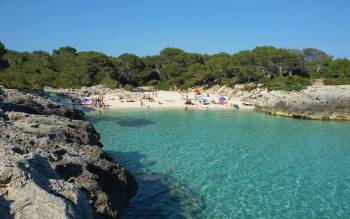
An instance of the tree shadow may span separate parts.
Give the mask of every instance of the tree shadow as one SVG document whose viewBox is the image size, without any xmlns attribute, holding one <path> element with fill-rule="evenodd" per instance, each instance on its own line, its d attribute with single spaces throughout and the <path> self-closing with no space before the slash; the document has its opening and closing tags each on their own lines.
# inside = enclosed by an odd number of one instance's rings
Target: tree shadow
<svg viewBox="0 0 350 219">
<path fill-rule="evenodd" d="M 113 159 L 127 168 L 136 179 L 139 188 L 137 194 L 130 202 L 129 207 L 126 213 L 122 218 L 126 219 L 161 218 L 181 218 L 198 217 L 202 211 L 206 206 L 204 198 L 192 191 L 187 186 L 170 176 L 150 171 L 149 167 L 156 164 L 156 161 L 151 161 L 146 163 L 146 164 L 141 161 L 147 157 L 143 154 L 138 152 L 125 152 L 107 151 Z"/>
</svg>

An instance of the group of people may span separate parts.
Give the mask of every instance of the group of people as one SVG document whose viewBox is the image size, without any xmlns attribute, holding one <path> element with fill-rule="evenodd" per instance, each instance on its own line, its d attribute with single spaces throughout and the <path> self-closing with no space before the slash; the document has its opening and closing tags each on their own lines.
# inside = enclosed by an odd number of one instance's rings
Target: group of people
<svg viewBox="0 0 350 219">
<path fill-rule="evenodd" d="M 103 95 L 97 95 L 99 96 L 94 96 L 90 98 L 92 99 L 90 100 L 95 101 L 93 102 L 95 107 L 100 108 L 105 108 L 104 98 Z"/>
<path fill-rule="evenodd" d="M 102 114 L 102 109 L 106 109 L 105 108 L 104 98 L 103 95 L 97 95 L 99 96 L 94 96 L 90 99 L 93 101 L 94 101 L 94 105 L 98 110 L 99 113 Z"/>
</svg>

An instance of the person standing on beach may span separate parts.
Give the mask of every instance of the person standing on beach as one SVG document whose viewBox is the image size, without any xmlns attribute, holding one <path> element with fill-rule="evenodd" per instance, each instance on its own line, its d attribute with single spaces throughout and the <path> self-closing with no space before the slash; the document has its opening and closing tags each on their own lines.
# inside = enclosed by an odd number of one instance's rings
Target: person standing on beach
<svg viewBox="0 0 350 219">
<path fill-rule="evenodd" d="M 100 104 L 103 109 L 105 109 L 104 97 L 102 94 L 100 97 Z"/>
</svg>

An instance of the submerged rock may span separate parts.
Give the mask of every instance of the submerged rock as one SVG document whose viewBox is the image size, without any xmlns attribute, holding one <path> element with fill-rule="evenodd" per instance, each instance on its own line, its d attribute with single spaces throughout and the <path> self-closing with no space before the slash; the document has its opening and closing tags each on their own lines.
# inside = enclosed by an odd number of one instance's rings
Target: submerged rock
<svg viewBox="0 0 350 219">
<path fill-rule="evenodd" d="M 135 194 L 137 187 L 134 178 L 124 171 L 122 167 L 114 162 L 102 149 L 102 145 L 99 141 L 100 137 L 91 124 L 81 120 L 84 114 L 78 110 L 61 106 L 43 98 L 8 89 L 0 88 L 0 212 L 0 218 L 119 218 L 121 214 L 127 207 L 129 199 Z"/>
</svg>

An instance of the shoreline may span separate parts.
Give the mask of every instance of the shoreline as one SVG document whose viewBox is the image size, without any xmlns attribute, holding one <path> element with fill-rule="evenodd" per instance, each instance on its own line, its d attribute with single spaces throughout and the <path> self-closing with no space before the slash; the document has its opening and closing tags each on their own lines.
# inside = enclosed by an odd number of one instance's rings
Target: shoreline
<svg viewBox="0 0 350 219">
<path fill-rule="evenodd" d="M 250 91 L 245 90 L 243 85 L 237 85 L 233 88 L 229 87 L 214 86 L 208 89 L 201 89 L 202 96 L 208 100 L 209 104 L 205 106 L 197 100 L 196 95 L 192 92 L 168 91 L 144 92 L 133 92 L 120 89 L 111 90 L 102 86 L 89 87 L 85 87 L 77 89 L 49 89 L 48 92 L 62 92 L 73 98 L 78 98 L 96 95 L 103 95 L 107 108 L 103 110 L 127 110 L 131 109 L 148 110 L 174 109 L 203 110 L 226 110 L 231 111 L 238 110 L 233 107 L 234 103 L 239 106 L 239 110 L 244 110 L 261 112 L 269 114 L 301 119 L 349 121 L 350 119 L 350 85 L 326 85 L 314 84 L 301 91 L 269 91 L 260 87 Z M 226 98 L 226 104 L 217 104 L 219 96 Z M 195 105 L 184 105 L 187 98 Z M 82 108 L 89 108 L 98 111 L 98 109 L 84 105 Z"/>
<path fill-rule="evenodd" d="M 259 112 L 255 110 L 247 109 L 236 110 L 229 108 L 197 108 L 193 107 L 186 110 L 182 107 L 162 107 L 146 108 L 134 107 L 126 108 L 128 107 L 124 107 L 122 108 L 108 108 L 101 110 L 101 115 L 102 115 L 106 112 L 125 112 L 129 111 L 138 112 L 150 112 L 171 111 L 178 111 L 191 112 L 204 111 L 219 112 L 221 111 L 226 112 L 239 112 L 237 111 L 246 112 Z M 99 113 L 98 109 L 92 108 L 88 108 L 90 109 L 81 109 L 86 113 Z"/>
<path fill-rule="evenodd" d="M 84 106 L 84 109 L 80 108 L 84 111 L 87 111 L 98 112 L 100 109 L 102 113 L 105 111 L 123 111 L 127 110 L 150 111 L 171 110 L 179 110 L 186 111 L 184 106 L 155 106 L 148 108 L 147 107 L 133 106 L 112 107 L 106 107 L 105 109 L 101 109 L 91 106 Z M 189 106 L 187 110 L 190 111 L 257 111 L 252 108 L 242 108 L 238 110 L 237 110 L 232 107 L 210 107 L 206 108 L 199 106 Z"/>
</svg>

